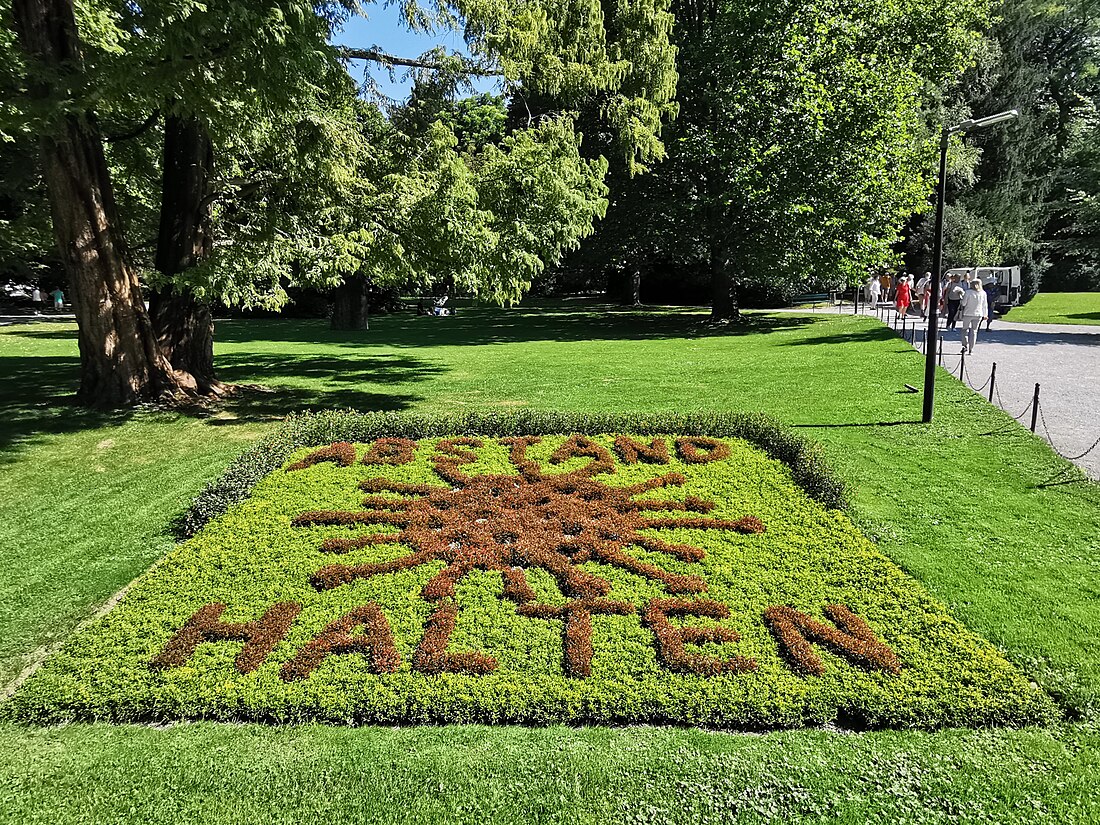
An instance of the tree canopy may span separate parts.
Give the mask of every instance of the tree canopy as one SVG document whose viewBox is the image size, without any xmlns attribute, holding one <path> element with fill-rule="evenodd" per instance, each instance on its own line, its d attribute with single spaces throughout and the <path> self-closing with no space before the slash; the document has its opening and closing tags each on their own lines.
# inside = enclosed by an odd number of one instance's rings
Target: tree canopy
<svg viewBox="0 0 1100 825">
<path fill-rule="evenodd" d="M 679 50 L 679 115 L 668 131 L 669 158 L 643 180 L 624 180 L 613 190 L 608 219 L 587 251 L 603 263 L 644 269 L 646 258 L 658 256 L 665 265 L 684 272 L 703 271 L 711 282 L 713 317 L 728 318 L 737 314 L 736 286 L 763 281 L 784 284 L 787 292 L 851 282 L 892 258 L 899 228 L 909 215 L 924 208 L 934 152 L 925 113 L 930 96 L 971 61 L 988 6 L 982 1 L 912 0 L 855 5 L 818 0 L 785 0 L 763 4 L 676 0 L 674 41 Z"/>
<path fill-rule="evenodd" d="M 499 0 L 402 6 L 408 25 L 424 30 L 447 28 L 462 30 L 471 58 L 434 52 L 415 58 L 386 57 L 374 49 L 340 49 L 328 40 L 357 4 L 279 0 L 256 3 L 167 1 L 139 5 L 103 0 L 73 6 L 71 0 L 16 0 L 0 10 L 9 23 L 0 42 L 6 68 L 0 79 L 16 102 L 0 111 L 4 134 L 42 145 L 44 180 L 54 206 L 53 225 L 77 303 L 86 373 L 83 395 L 94 403 L 125 403 L 190 385 L 201 391 L 214 389 L 210 301 L 277 306 L 290 282 L 330 286 L 353 277 L 425 285 L 444 280 L 489 301 L 516 301 L 538 271 L 589 232 L 604 208 L 606 159 L 581 156 L 577 110 L 596 111 L 622 163 L 637 171 L 663 154 L 658 132 L 671 110 L 676 77 L 665 0 L 604 6 L 596 0 L 526 3 Z M 411 66 L 419 70 L 418 93 L 403 112 L 383 109 L 358 97 L 345 61 L 356 57 Z M 459 103 L 461 79 L 472 73 L 499 74 L 507 98 L 555 95 L 562 105 L 521 122 L 501 118 L 501 102 Z M 120 380 L 104 379 L 124 368 L 107 344 L 120 328 L 146 329 L 133 262 L 152 291 L 151 326 L 156 345 L 142 339 L 126 360 L 139 365 Z M 78 156 L 88 159 L 88 172 L 64 182 L 62 169 Z M 89 208 L 66 214 L 56 206 L 78 202 Z M 103 313 L 105 293 L 117 311 Z M 78 239 L 100 236 L 91 246 Z"/>
</svg>

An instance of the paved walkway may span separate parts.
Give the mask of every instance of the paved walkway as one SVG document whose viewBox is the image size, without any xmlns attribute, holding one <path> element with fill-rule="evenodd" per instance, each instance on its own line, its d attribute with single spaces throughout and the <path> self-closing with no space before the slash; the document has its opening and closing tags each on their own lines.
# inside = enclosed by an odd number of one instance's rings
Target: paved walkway
<svg viewBox="0 0 1100 825">
<path fill-rule="evenodd" d="M 990 330 L 981 329 L 973 355 L 967 355 L 965 364 L 968 381 L 975 389 L 986 383 L 993 363 L 997 364 L 995 402 L 1014 417 L 1023 412 L 1033 398 L 1035 383 L 1040 384 L 1040 416 L 1036 432 L 1048 440 L 1065 457 L 1075 457 L 1089 449 L 1100 437 L 1100 326 L 1077 325 L 1024 324 L 995 320 Z M 955 330 L 943 333 L 943 365 L 957 376 L 960 363 L 961 338 Z M 1091 477 L 1100 480 L 1100 445 L 1075 462 Z M 1029 427 L 1031 414 L 1029 410 L 1021 419 L 1022 426 Z M 884 320 L 891 324 L 893 315 L 891 310 Z M 921 337 L 919 332 L 915 343 L 920 347 Z"/>
</svg>

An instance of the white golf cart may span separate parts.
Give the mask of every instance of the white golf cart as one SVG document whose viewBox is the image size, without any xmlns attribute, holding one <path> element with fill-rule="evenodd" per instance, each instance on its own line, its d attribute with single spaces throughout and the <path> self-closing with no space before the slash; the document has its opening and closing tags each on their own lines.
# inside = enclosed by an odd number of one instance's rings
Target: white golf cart
<svg viewBox="0 0 1100 825">
<path fill-rule="evenodd" d="M 1002 314 L 1010 308 L 1019 304 L 1021 288 L 1020 267 L 975 267 L 950 269 L 944 275 L 943 282 L 945 283 L 950 275 L 958 275 L 960 279 L 964 278 L 969 270 L 971 279 L 978 277 L 984 285 L 989 283 L 991 278 L 998 286 L 998 297 L 993 308 L 998 314 Z"/>
</svg>

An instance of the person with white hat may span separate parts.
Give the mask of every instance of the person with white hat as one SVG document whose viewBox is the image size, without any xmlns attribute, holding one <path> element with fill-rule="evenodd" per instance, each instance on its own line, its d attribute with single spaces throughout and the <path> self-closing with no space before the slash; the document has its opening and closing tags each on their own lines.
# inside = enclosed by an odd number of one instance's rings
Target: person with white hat
<svg viewBox="0 0 1100 825">
<path fill-rule="evenodd" d="M 906 274 L 901 277 L 898 284 L 895 299 L 895 305 L 901 319 L 905 319 L 907 315 L 908 309 L 912 301 L 912 290 L 909 281 L 909 276 Z"/>
</svg>

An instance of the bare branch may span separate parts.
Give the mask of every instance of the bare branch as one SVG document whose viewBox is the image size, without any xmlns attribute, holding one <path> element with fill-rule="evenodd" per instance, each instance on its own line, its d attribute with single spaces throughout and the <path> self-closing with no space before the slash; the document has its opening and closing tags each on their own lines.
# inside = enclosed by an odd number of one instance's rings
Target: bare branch
<svg viewBox="0 0 1100 825">
<path fill-rule="evenodd" d="M 453 65 L 440 61 L 409 58 L 389 54 L 373 48 L 368 49 L 342 46 L 337 49 L 340 58 L 372 61 L 387 66 L 401 66 L 439 71 L 449 71 L 454 69 Z M 503 72 L 468 59 L 463 59 L 461 73 L 469 76 L 490 77 L 498 77 L 503 76 Z"/>
</svg>

